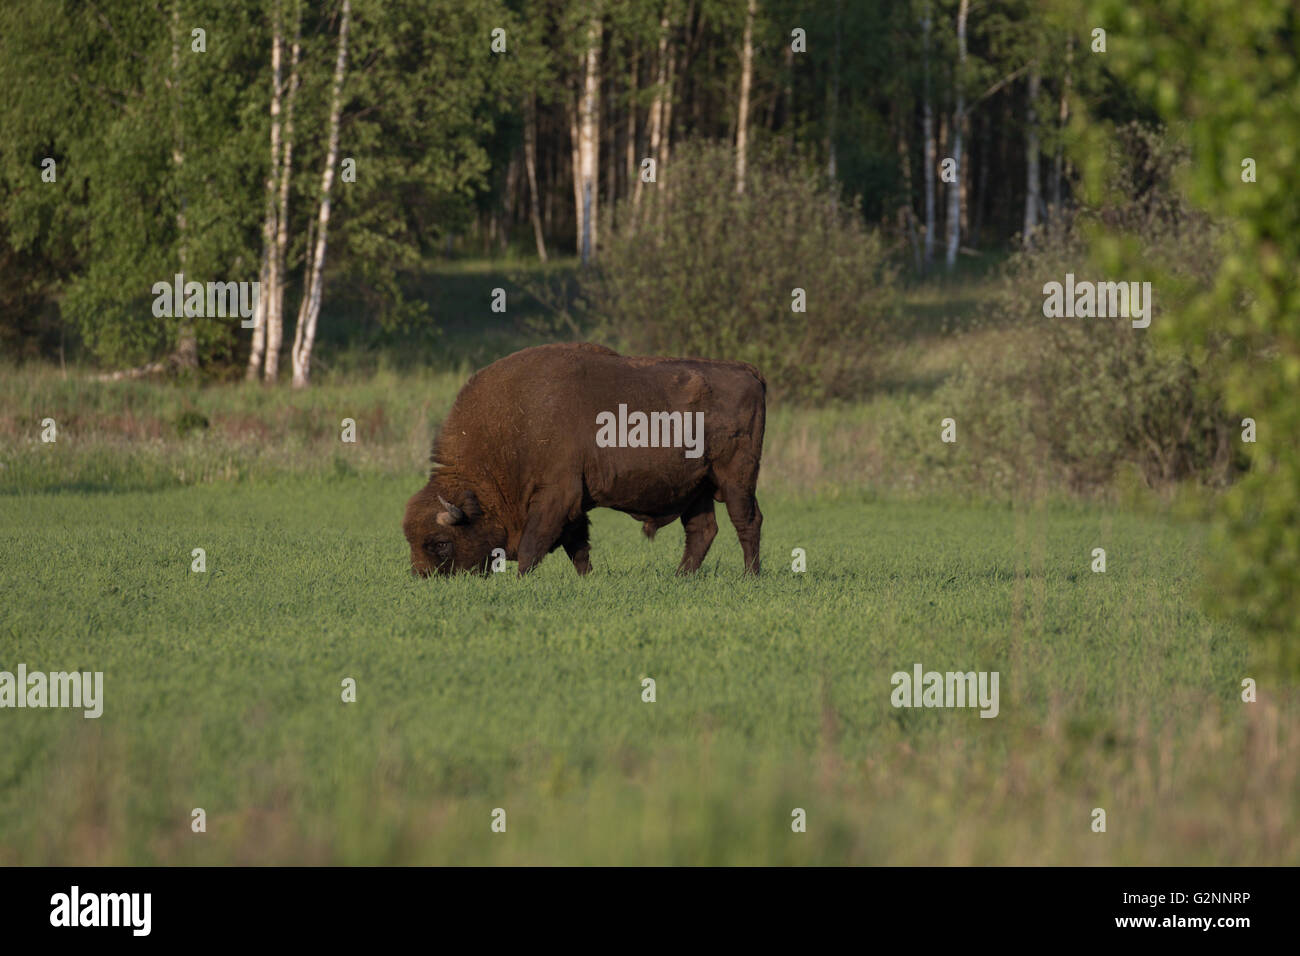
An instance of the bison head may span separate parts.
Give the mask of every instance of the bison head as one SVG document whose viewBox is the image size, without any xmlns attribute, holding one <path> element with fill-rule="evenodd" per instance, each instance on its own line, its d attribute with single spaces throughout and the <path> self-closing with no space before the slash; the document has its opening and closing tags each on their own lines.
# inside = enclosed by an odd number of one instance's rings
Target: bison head
<svg viewBox="0 0 1300 956">
<path fill-rule="evenodd" d="M 424 578 L 433 573 L 450 574 L 457 571 L 486 573 L 493 549 L 505 547 L 506 535 L 501 527 L 486 517 L 473 490 L 458 491 L 439 488 L 432 483 L 408 500 L 403 525 L 404 534 L 409 542 L 412 572 Z"/>
</svg>

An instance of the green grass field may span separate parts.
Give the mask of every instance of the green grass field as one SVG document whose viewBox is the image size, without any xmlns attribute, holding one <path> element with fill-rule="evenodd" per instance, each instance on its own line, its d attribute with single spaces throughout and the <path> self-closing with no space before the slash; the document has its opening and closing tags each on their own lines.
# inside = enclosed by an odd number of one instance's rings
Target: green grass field
<svg viewBox="0 0 1300 956">
<path fill-rule="evenodd" d="M 325 322 L 319 381 L 306 391 L 227 383 L 98 381 L 88 369 L 30 365 L 0 367 L 0 669 L 103 671 L 103 717 L 67 710 L 0 710 L 0 864 L 153 863 L 750 863 L 1227 864 L 1300 862 L 1300 698 L 1260 677 L 1258 703 L 1241 702 L 1241 679 L 1255 675 L 1243 634 L 1202 614 L 1203 502 L 1196 491 L 1115 487 L 1076 501 L 1052 494 L 1031 448 L 1013 473 L 991 469 L 966 441 L 939 443 L 940 419 L 958 413 L 969 436 L 981 418 L 944 387 L 965 358 L 992 375 L 1009 346 L 1002 330 L 969 324 L 987 290 L 972 283 L 909 292 L 910 330 L 883 356 L 887 385 L 851 404 L 770 407 L 759 496 L 765 513 L 762 578 L 748 579 L 724 508 L 714 549 L 697 577 L 674 577 L 683 534 L 676 524 L 648 543 L 631 518 L 595 511 L 593 573 L 583 580 L 555 553 L 532 576 L 418 581 L 409 576 L 401 509 L 426 476 L 429 441 L 469 371 L 535 337 L 530 328 L 467 313 L 506 278 L 471 263 L 429 278 L 428 295 L 443 331 L 394 336 L 347 315 Z M 1000 713 L 891 707 L 892 673 L 925 670 L 999 672 Z M 357 420 L 357 444 L 340 443 L 342 418 Z M 58 442 L 39 440 L 45 417 L 57 421 Z M 1094 547 L 1107 550 L 1106 573 L 1090 571 Z M 792 549 L 806 550 L 807 571 L 791 571 Z M 205 549 L 207 572 L 192 572 L 192 549 Z M 206 811 L 206 833 L 190 829 L 193 809 Z M 1094 807 L 1107 811 L 1106 832 L 1092 831 Z M 807 832 L 792 832 L 794 809 L 806 810 Z M 643 678 L 655 680 L 656 702 L 642 702 Z M 494 809 L 506 810 L 506 832 L 491 830 Z M 356 703 L 342 701 L 344 679 L 356 681 Z"/>
<path fill-rule="evenodd" d="M 629 517 L 596 511 L 592 575 L 580 580 L 561 554 L 549 556 L 535 575 L 417 581 L 408 575 L 400 511 L 421 475 L 234 482 L 147 492 L 63 492 L 0 497 L 1 667 L 105 672 L 104 715 L 95 721 L 70 710 L 5 711 L 0 739 L 0 864 L 109 863 L 1294 863 L 1300 860 L 1296 802 L 1300 771 L 1285 702 L 1239 703 L 1238 681 L 1248 675 L 1245 643 L 1199 613 L 1196 587 L 1201 530 L 1197 524 L 1078 506 L 1012 508 L 822 497 L 766 496 L 762 579 L 742 578 L 739 548 L 721 510 L 719 539 L 698 577 L 678 579 L 679 525 L 646 542 Z M 1001 714 L 892 708 L 890 674 L 919 662 L 931 670 L 998 670 Z M 1107 548 L 1107 573 L 1088 570 L 1095 546 Z M 792 573 L 789 554 L 806 548 L 808 571 Z M 792 809 L 807 811 L 807 833 L 791 832 Z M 1107 832 L 1092 832 L 1092 808 L 1107 810 Z M 206 810 L 207 832 L 191 832 L 191 810 Z M 206 549 L 207 572 L 190 570 L 195 547 Z M 506 810 L 506 833 L 491 832 L 493 809 Z M 642 702 L 642 678 L 655 679 L 657 701 Z M 356 680 L 357 702 L 343 703 L 341 685 Z"/>
</svg>

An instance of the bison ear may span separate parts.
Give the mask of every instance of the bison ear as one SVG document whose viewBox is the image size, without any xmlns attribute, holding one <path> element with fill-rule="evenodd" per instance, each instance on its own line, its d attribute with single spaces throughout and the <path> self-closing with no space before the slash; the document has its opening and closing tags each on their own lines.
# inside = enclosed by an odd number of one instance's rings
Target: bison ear
<svg viewBox="0 0 1300 956">
<path fill-rule="evenodd" d="M 436 519 L 438 524 L 446 526 L 451 526 L 463 523 L 466 519 L 465 513 L 458 507 L 450 503 L 439 494 L 438 499 L 444 510 L 437 514 Z"/>
</svg>

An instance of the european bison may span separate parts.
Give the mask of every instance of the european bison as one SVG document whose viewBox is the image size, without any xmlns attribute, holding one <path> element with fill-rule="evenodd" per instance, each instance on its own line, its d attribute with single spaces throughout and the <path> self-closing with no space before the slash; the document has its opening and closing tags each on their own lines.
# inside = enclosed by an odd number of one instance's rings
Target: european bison
<svg viewBox="0 0 1300 956">
<path fill-rule="evenodd" d="M 502 549 L 524 575 L 555 547 L 563 546 L 579 575 L 590 571 L 589 509 L 606 506 L 642 520 L 646 535 L 680 517 L 687 534 L 679 574 L 697 570 L 717 533 L 713 501 L 723 501 L 742 545 L 746 571 L 758 574 L 761 514 L 755 495 L 765 423 L 765 380 L 755 368 L 742 362 L 623 356 L 598 344 L 579 343 L 540 346 L 516 352 L 475 373 L 461 390 L 434 443 L 430 482 L 407 502 L 403 525 L 415 574 L 487 571 L 494 549 Z"/>
</svg>

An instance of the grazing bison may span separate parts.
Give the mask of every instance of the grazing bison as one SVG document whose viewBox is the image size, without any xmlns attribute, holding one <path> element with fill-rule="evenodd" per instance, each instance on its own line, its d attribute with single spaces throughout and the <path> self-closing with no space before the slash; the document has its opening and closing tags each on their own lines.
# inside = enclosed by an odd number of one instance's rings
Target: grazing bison
<svg viewBox="0 0 1300 956">
<path fill-rule="evenodd" d="M 582 343 L 539 346 L 518 351 L 472 375 L 457 397 L 433 446 L 434 469 L 427 485 L 407 502 L 403 525 L 416 575 L 487 570 L 494 549 L 502 549 L 524 575 L 555 547 L 563 546 L 579 575 L 590 571 L 588 510 L 610 507 L 643 521 L 646 535 L 680 517 L 687 534 L 679 574 L 697 570 L 717 533 L 713 501 L 723 501 L 741 542 L 746 572 L 758 573 L 761 514 L 755 495 L 765 423 L 765 380 L 754 367 L 740 362 L 622 356 L 602 346 Z"/>
</svg>

